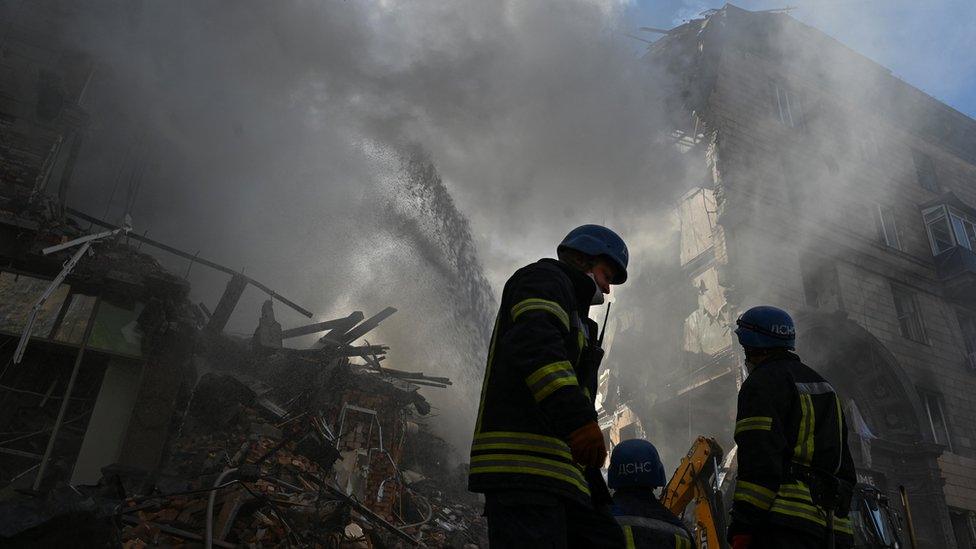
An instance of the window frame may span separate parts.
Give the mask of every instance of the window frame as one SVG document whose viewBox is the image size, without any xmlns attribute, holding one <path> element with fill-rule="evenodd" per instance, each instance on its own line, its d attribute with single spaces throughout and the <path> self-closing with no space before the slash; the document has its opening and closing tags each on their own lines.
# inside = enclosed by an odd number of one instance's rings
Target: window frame
<svg viewBox="0 0 976 549">
<path fill-rule="evenodd" d="M 939 204 L 922 210 L 923 223 L 925 227 L 933 255 L 937 256 L 950 250 L 955 247 L 960 246 L 976 253 L 976 217 L 954 207 L 944 204 Z M 939 222 L 947 232 L 951 240 L 951 244 L 944 249 L 940 250 L 932 230 L 932 226 Z"/>
<path fill-rule="evenodd" d="M 898 226 L 892 208 L 875 202 L 873 212 L 876 225 L 878 240 L 887 247 L 902 251 Z"/>
<path fill-rule="evenodd" d="M 972 547 L 972 543 L 976 543 L 976 511 L 949 506 L 950 521 L 954 536 L 960 549 L 967 547 Z M 960 533 L 957 529 L 957 525 L 956 516 L 962 522 L 965 529 L 964 533 L 967 539 L 961 540 L 958 538 Z M 967 542 L 967 545 L 963 545 L 958 542 Z"/>
<path fill-rule="evenodd" d="M 971 251 L 976 252 L 976 219 L 962 211 L 951 206 L 947 206 L 950 222 L 957 244 Z M 955 231 L 961 231 L 961 235 Z"/>
<path fill-rule="evenodd" d="M 919 390 L 923 406 L 926 412 L 926 416 L 929 422 L 930 430 L 934 440 L 937 444 L 944 445 L 950 453 L 953 453 L 952 439 L 942 403 L 942 395 L 933 391 L 923 390 Z M 941 425 L 944 442 L 939 440 L 940 436 L 937 434 L 936 421 L 933 417 L 933 402 L 938 412 Z"/>
<path fill-rule="evenodd" d="M 877 135 L 872 129 L 862 129 L 854 138 L 857 144 L 859 156 L 862 161 L 869 162 L 874 160 L 881 154 L 881 149 Z"/>
<path fill-rule="evenodd" d="M 922 212 L 923 221 L 929 241 L 933 256 L 937 256 L 950 250 L 958 245 L 955 235 L 955 231 L 951 224 L 947 206 L 944 203 L 939 205 L 924 209 Z M 940 249 L 930 226 L 937 223 L 942 223 L 950 238 L 949 245 L 944 249 Z M 930 217 L 936 213 L 940 214 L 936 217 Z"/>
<path fill-rule="evenodd" d="M 772 88 L 772 94 L 774 113 L 781 124 L 789 128 L 802 128 L 804 123 L 801 107 L 801 102 L 796 92 L 790 87 L 774 79 L 770 79 L 770 84 Z"/>
<path fill-rule="evenodd" d="M 840 278 L 836 263 L 818 258 L 804 257 L 801 261 L 801 281 L 804 292 L 804 303 L 809 307 L 826 311 L 831 304 L 836 305 L 837 310 L 845 310 L 840 283 Z"/>
<path fill-rule="evenodd" d="M 922 316 L 921 307 L 916 292 L 893 284 L 891 288 L 896 319 L 898 323 L 900 332 L 902 336 L 913 341 L 928 345 L 928 340 L 924 320 Z M 906 312 L 901 304 L 909 304 L 910 310 Z M 906 299 L 908 301 L 901 301 L 900 298 Z"/>
</svg>

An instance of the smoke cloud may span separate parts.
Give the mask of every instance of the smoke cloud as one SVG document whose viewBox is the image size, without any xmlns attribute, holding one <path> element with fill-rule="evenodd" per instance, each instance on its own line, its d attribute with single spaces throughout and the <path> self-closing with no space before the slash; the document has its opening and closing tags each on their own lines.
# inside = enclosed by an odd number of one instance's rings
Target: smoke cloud
<svg viewBox="0 0 976 549">
<path fill-rule="evenodd" d="M 163 3 L 102 0 L 79 6 L 62 3 L 61 39 L 91 55 L 97 65 L 83 104 L 94 122 L 77 165 L 69 204 L 115 221 L 130 210 L 136 231 L 244 271 L 327 319 L 360 308 L 368 315 L 389 304 L 400 309 L 370 339 L 392 345 L 389 366 L 451 376 L 458 384 L 447 392 L 431 392 L 451 441 L 463 448 L 468 443 L 497 291 L 514 268 L 554 253 L 554 246 L 570 228 L 585 222 L 607 223 L 629 238 L 635 253 L 654 249 L 671 228 L 669 193 L 684 173 L 680 163 L 656 159 L 651 147 L 667 128 L 660 98 L 666 82 L 637 60 L 633 40 L 619 33 L 626 4 L 605 0 L 551 2 L 434 2 L 340 1 Z M 213 306 L 226 279 L 195 266 L 191 271 L 195 299 Z M 228 328 L 243 334 L 252 331 L 263 295 L 249 289 Z M 305 319 L 276 303 L 276 315 L 286 328 Z M 163 258 L 176 273 L 187 270 L 186 261 Z"/>
<path fill-rule="evenodd" d="M 729 328 L 729 308 L 722 309 L 711 278 L 684 285 L 679 272 L 676 207 L 684 191 L 714 183 L 703 155 L 709 139 L 686 156 L 675 148 L 671 128 L 694 124 L 681 102 L 688 84 L 640 59 L 630 4 L 611 0 L 414 2 L 339 1 L 163 3 L 98 0 L 80 6 L 52 1 L 64 14 L 58 33 L 65 42 L 90 54 L 97 66 L 83 104 L 94 120 L 75 173 L 70 205 L 116 221 L 129 210 L 137 231 L 244 271 L 327 319 L 361 309 L 368 315 L 390 304 L 400 310 L 368 339 L 392 345 L 389 366 L 450 376 L 457 384 L 450 389 L 426 391 L 438 409 L 437 426 L 462 451 L 468 444 L 497 296 L 505 279 L 518 267 L 554 252 L 555 245 L 574 225 L 606 223 L 627 238 L 633 256 L 630 283 L 614 290 L 619 303 L 609 361 L 643 414 L 658 397 L 674 389 L 662 385 L 680 364 L 693 373 L 698 362 L 668 350 L 691 329 L 710 337 Z M 789 34 L 766 37 L 774 45 L 791 48 L 795 62 L 850 106 L 843 124 L 832 123 L 816 89 L 796 89 L 811 138 L 801 166 L 784 153 L 781 165 L 742 169 L 752 160 L 739 158 L 739 174 L 751 173 L 784 206 L 796 201 L 825 204 L 859 183 L 847 169 L 856 160 L 882 154 L 902 173 L 912 166 L 880 133 L 864 137 L 863 107 L 879 104 L 877 92 L 886 75 L 826 54 L 817 44 L 796 45 Z M 190 273 L 196 299 L 213 306 L 227 278 L 195 266 Z M 263 293 L 247 291 L 228 329 L 245 335 L 253 330 Z M 811 5 L 797 12 L 816 26 L 837 27 L 844 12 Z M 873 238 L 870 219 L 833 209 L 828 221 Z M 739 261 L 755 263 L 796 251 L 772 244 L 739 251 Z M 758 288 L 736 288 L 735 307 L 784 297 Z M 673 23 L 698 16 L 711 2 L 685 2 Z M 286 328 L 307 320 L 276 303 L 276 315 Z M 675 405 L 675 416 L 654 420 L 691 426 L 694 414 Z M 659 441 L 671 455 L 684 453 L 686 441 Z M 186 261 L 163 258 L 176 273 L 186 272 Z M 661 299 L 662 288 L 682 288 L 670 301 Z M 803 248 L 812 242 L 801 237 L 790 245 Z M 802 189 L 789 178 L 803 177 Z"/>
</svg>

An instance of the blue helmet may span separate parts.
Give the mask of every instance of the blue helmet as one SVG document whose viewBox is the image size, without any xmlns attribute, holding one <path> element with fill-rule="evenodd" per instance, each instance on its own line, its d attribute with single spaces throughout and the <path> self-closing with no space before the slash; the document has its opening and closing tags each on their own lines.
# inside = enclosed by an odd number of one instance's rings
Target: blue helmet
<svg viewBox="0 0 976 549">
<path fill-rule="evenodd" d="M 592 256 L 603 256 L 610 260 L 616 267 L 617 275 L 611 284 L 623 284 L 627 278 L 627 268 L 629 257 L 628 248 L 620 236 L 608 228 L 599 225 L 587 224 L 578 227 L 569 232 L 556 249 L 568 248 Z"/>
<path fill-rule="evenodd" d="M 612 451 L 608 473 L 608 487 L 615 489 L 627 487 L 642 487 L 651 489 L 666 485 L 665 470 L 655 446 L 647 440 L 639 439 L 630 439 L 620 443 Z"/>
<path fill-rule="evenodd" d="M 795 328 L 793 320 L 787 312 L 779 308 L 768 306 L 758 306 L 745 311 L 736 322 L 737 327 L 735 331 L 741 346 L 761 349 L 768 348 L 783 348 L 791 350 L 795 348 Z"/>
</svg>

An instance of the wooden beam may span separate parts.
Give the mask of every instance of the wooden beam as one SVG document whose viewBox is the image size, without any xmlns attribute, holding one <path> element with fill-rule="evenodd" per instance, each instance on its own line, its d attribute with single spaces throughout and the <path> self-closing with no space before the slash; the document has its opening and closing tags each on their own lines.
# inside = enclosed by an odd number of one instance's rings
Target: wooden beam
<svg viewBox="0 0 976 549">
<path fill-rule="evenodd" d="M 207 325 L 207 329 L 215 333 L 221 333 L 229 320 L 248 282 L 243 275 L 235 274 L 227 284 L 226 288 Z"/>
<path fill-rule="evenodd" d="M 415 379 L 404 379 L 404 382 L 417 385 L 434 387 L 439 388 L 445 388 L 448 386 L 443 384 L 431 382 L 424 381 Z"/>
<path fill-rule="evenodd" d="M 343 346 L 336 349 L 329 349 L 329 354 L 340 357 L 363 357 L 380 354 L 384 354 L 388 351 L 389 347 L 381 345 L 366 345 L 362 346 Z"/>
<path fill-rule="evenodd" d="M 392 307 L 388 307 L 347 332 L 341 336 L 343 343 L 350 343 L 363 336 L 375 328 L 384 320 L 398 311 Z"/>
<path fill-rule="evenodd" d="M 407 380 L 423 380 L 448 385 L 452 385 L 451 379 L 444 377 L 428 376 L 419 372 L 407 372 L 383 367 L 382 372 L 387 375 Z"/>
<path fill-rule="evenodd" d="M 191 260 L 221 272 L 236 276 L 240 275 L 250 284 L 266 293 L 270 296 L 309 318 L 313 316 L 311 312 L 282 296 L 265 285 L 234 270 L 214 262 L 180 250 L 138 234 L 130 233 L 128 238 L 141 242 L 180 257 Z M 72 208 L 65 208 L 66 213 L 83 220 L 104 227 L 117 230 L 119 227 L 81 212 Z"/>
<path fill-rule="evenodd" d="M 283 339 L 293 338 L 333 329 L 344 326 L 353 326 L 363 320 L 364 316 L 361 311 L 356 311 L 347 317 L 339 319 L 330 320 L 294 328 L 283 330 L 281 335 Z"/>
<path fill-rule="evenodd" d="M 328 346 L 343 345 L 343 335 L 363 320 L 361 315 L 355 318 L 351 315 L 351 316 L 322 336 L 318 341 L 320 344 Z"/>
</svg>

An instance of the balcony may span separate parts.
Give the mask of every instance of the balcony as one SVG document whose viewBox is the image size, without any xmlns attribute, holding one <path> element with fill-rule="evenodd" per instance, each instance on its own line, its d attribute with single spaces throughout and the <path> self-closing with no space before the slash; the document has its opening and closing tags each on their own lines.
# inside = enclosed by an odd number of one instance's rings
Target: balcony
<svg viewBox="0 0 976 549">
<path fill-rule="evenodd" d="M 976 253 L 961 246 L 956 246 L 934 257 L 938 275 L 944 283 L 948 297 L 976 305 Z"/>
</svg>

